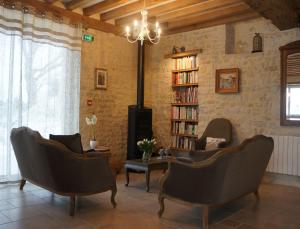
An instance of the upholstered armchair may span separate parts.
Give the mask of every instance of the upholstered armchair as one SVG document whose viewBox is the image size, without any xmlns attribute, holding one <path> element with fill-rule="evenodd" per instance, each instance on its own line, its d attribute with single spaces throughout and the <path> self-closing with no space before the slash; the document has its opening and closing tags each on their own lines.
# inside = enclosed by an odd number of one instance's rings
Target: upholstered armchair
<svg viewBox="0 0 300 229">
<path fill-rule="evenodd" d="M 26 127 L 22 127 L 11 130 L 11 141 L 22 177 L 20 188 L 22 190 L 27 180 L 50 191 L 61 195 L 70 197 L 70 215 L 74 215 L 75 209 L 75 196 L 94 194 L 110 190 L 112 191 L 111 200 L 113 207 L 116 207 L 115 196 L 117 191 L 115 178 L 108 164 L 108 161 L 103 157 L 89 157 L 84 154 L 75 153 L 68 148 L 63 144 L 57 141 L 44 139 L 38 132 Z"/>
<path fill-rule="evenodd" d="M 231 143 L 232 139 L 232 125 L 230 121 L 226 119 L 222 118 L 218 118 L 210 121 L 204 132 L 200 138 L 196 140 L 195 141 L 195 150 L 205 150 L 206 146 L 206 141 L 208 137 L 221 139 L 225 139 L 225 141 L 220 143 L 216 148 L 222 148 L 226 147 Z"/>
<path fill-rule="evenodd" d="M 219 151 L 212 156 L 205 160 L 196 162 L 185 158 L 171 161 L 169 165 L 169 169 L 166 175 L 162 178 L 159 196 L 160 210 L 158 214 L 161 218 L 164 210 L 164 198 L 172 200 L 189 203 L 203 208 L 203 214 L 202 218 L 203 228 L 208 228 L 208 215 L 209 207 L 221 205 L 248 194 L 253 193 L 258 197 L 258 189 L 273 150 L 274 143 L 272 138 L 258 135 L 250 139 L 245 140 L 242 144 L 236 147 L 227 148 Z"/>
</svg>

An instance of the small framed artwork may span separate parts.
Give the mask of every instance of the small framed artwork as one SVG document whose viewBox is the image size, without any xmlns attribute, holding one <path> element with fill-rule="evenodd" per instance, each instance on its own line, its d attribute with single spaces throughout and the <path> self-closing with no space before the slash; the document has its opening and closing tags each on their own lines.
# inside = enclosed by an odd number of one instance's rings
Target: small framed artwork
<svg viewBox="0 0 300 229">
<path fill-rule="evenodd" d="M 96 68 L 95 71 L 95 89 L 107 89 L 107 70 L 105 69 Z"/>
<path fill-rule="evenodd" d="M 234 68 L 230 69 L 217 69 L 216 71 L 215 88 L 215 92 L 218 93 L 238 93 L 239 91 L 239 69 L 237 68 Z"/>
</svg>

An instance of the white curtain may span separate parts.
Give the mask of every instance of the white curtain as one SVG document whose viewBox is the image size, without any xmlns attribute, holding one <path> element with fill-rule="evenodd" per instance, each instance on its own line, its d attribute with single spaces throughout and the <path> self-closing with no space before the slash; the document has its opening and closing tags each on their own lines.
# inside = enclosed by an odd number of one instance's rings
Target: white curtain
<svg viewBox="0 0 300 229">
<path fill-rule="evenodd" d="M 14 180 L 18 179 L 18 168 L 10 141 L 10 132 L 13 127 L 27 126 L 40 132 L 46 139 L 50 133 L 57 134 L 72 134 L 78 132 L 79 128 L 80 75 L 81 29 L 62 23 L 58 23 L 48 19 L 40 17 L 36 17 L 33 13 L 25 13 L 20 10 L 7 9 L 0 6 L 0 182 Z"/>
</svg>

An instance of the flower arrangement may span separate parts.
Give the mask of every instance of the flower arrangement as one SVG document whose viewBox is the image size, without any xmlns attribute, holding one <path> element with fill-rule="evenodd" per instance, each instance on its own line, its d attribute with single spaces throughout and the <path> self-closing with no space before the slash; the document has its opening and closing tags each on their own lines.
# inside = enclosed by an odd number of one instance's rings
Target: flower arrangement
<svg viewBox="0 0 300 229">
<path fill-rule="evenodd" d="M 91 126 L 92 130 L 93 139 L 91 140 L 96 141 L 95 132 L 95 126 L 97 123 L 97 119 L 96 115 L 93 114 L 93 115 L 86 117 L 86 122 L 88 126 Z"/>
<path fill-rule="evenodd" d="M 143 160 L 149 160 L 153 151 L 154 147 L 156 144 L 156 140 L 154 139 L 149 140 L 147 139 L 143 139 L 142 141 L 138 141 L 137 144 L 138 148 L 143 151 Z"/>
</svg>

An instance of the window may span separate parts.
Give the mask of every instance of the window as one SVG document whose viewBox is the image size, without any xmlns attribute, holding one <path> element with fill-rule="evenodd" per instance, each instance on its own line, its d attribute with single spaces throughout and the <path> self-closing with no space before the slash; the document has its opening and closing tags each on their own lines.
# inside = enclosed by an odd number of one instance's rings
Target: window
<svg viewBox="0 0 300 229">
<path fill-rule="evenodd" d="M 300 84 L 288 84 L 287 87 L 287 93 L 286 100 L 287 98 L 286 105 L 286 115 L 288 120 L 300 120 Z"/>
</svg>

